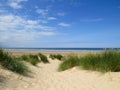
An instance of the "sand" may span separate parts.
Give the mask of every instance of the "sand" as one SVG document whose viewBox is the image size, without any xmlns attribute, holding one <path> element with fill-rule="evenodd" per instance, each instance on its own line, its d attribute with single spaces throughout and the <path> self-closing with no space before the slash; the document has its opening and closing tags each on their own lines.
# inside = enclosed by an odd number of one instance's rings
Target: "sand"
<svg viewBox="0 0 120 90">
<path fill-rule="evenodd" d="M 81 55 L 86 55 L 88 53 L 98 53 L 102 51 L 98 51 L 86 50 L 5 50 L 8 51 L 10 53 L 14 54 L 12 55 L 16 55 L 20 56 L 18 55 L 29 54 L 35 54 L 39 53 L 39 52 L 44 54 L 48 56 L 48 55 L 53 54 L 58 54 L 67 55 L 71 53 L 75 53 Z"/>
<path fill-rule="evenodd" d="M 32 71 L 33 72 L 29 75 L 31 76 L 22 76 L 9 71 L 8 70 L 0 69 L 0 90 L 120 90 L 120 72 L 114 72 L 102 73 L 93 71 L 81 70 L 79 68 L 75 67 L 71 69 L 62 72 L 58 72 L 57 69 L 59 65 L 61 62 L 57 60 L 50 60 L 49 58 L 50 63 L 48 64 L 39 63 L 37 67 L 33 66 L 28 64 L 29 67 Z"/>
</svg>

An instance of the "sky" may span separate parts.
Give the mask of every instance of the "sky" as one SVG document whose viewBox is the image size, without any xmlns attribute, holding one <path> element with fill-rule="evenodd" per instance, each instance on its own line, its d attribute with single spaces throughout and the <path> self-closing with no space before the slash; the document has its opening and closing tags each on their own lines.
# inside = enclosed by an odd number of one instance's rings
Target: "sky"
<svg viewBox="0 0 120 90">
<path fill-rule="evenodd" d="M 69 47 L 76 48 L 99 48 L 97 47 L 104 48 L 108 47 L 115 48 L 119 48 L 120 46 L 120 0 L 0 0 L 0 47 L 29 47 L 36 48 L 42 47 L 49 48 L 66 47 L 71 48 Z"/>
</svg>

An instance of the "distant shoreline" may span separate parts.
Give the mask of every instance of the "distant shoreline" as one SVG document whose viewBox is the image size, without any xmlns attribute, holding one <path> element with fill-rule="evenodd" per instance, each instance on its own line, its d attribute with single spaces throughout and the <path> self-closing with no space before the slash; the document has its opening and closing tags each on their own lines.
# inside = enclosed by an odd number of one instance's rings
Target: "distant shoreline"
<svg viewBox="0 0 120 90">
<path fill-rule="evenodd" d="M 88 53 L 98 53 L 104 51 L 102 50 L 18 50 L 20 49 L 15 50 L 7 49 L 6 51 L 12 54 L 12 55 L 16 55 L 20 56 L 18 55 L 32 54 L 42 53 L 48 56 L 48 55 L 52 54 L 56 54 L 67 55 L 73 53 L 81 55 L 84 55 Z"/>
<path fill-rule="evenodd" d="M 112 50 L 110 49 L 115 50 L 120 50 L 120 48 L 5 48 L 3 49 L 10 50 L 79 50 L 77 51 L 81 50 L 79 51 L 84 50 L 82 51 L 86 50 L 84 51 L 88 50 L 92 50 L 96 51 L 101 50 Z"/>
</svg>

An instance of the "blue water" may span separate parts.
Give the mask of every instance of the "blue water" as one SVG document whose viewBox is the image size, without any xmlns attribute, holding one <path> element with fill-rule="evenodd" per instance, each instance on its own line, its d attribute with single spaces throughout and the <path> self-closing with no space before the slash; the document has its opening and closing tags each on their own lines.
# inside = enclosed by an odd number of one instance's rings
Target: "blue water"
<svg viewBox="0 0 120 90">
<path fill-rule="evenodd" d="M 111 49 L 116 50 L 120 50 L 120 48 L 5 48 L 5 49 L 18 50 L 104 50 Z"/>
</svg>

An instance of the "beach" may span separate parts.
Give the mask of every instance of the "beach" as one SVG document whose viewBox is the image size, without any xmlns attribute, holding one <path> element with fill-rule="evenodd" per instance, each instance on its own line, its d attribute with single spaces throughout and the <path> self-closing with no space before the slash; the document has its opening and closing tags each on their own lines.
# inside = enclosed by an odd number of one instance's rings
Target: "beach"
<svg viewBox="0 0 120 90">
<path fill-rule="evenodd" d="M 77 67 L 60 72 L 57 71 L 58 67 L 61 62 L 62 61 L 56 60 L 52 60 L 48 57 L 50 63 L 46 64 L 42 63 L 40 63 L 36 66 L 33 66 L 29 64 L 27 64 L 31 70 L 32 71 L 30 75 L 28 76 L 23 76 L 12 72 L 1 68 L 0 71 L 0 90 L 119 90 L 120 88 L 120 72 L 111 72 L 103 73 L 95 71 L 82 70 Z M 67 50 L 9 50 L 7 51 L 13 55 L 17 55 L 30 54 L 36 54 L 39 52 L 40 52 L 48 56 L 52 53 L 53 54 L 58 54 L 67 55 L 70 53 L 74 53 L 78 54 L 82 56 L 87 54 L 90 53 L 99 53 L 102 51 L 85 51 Z"/>
<path fill-rule="evenodd" d="M 17 55 L 20 56 L 18 55 L 29 54 L 33 54 L 42 53 L 46 55 L 55 54 L 67 55 L 73 53 L 81 55 L 84 55 L 88 53 L 98 53 L 103 51 L 101 50 L 94 50 L 96 51 L 92 50 L 18 50 L 14 49 L 16 50 L 12 49 L 14 50 L 5 50 L 7 51 L 13 55 Z"/>
</svg>

